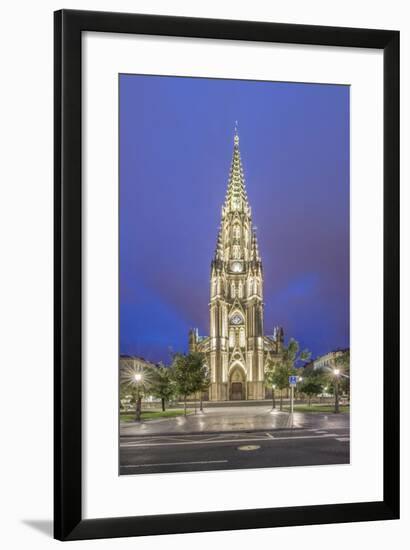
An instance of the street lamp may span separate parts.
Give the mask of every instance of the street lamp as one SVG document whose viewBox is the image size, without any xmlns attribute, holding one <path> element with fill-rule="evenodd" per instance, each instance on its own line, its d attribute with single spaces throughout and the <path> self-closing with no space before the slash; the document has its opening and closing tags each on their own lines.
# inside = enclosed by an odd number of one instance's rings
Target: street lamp
<svg viewBox="0 0 410 550">
<path fill-rule="evenodd" d="M 138 423 L 141 419 L 141 403 L 140 388 L 140 384 L 142 380 L 142 373 L 138 372 L 134 374 L 134 378 L 136 386 L 137 391 L 136 402 L 136 420 Z"/>
<path fill-rule="evenodd" d="M 272 409 L 275 409 L 276 407 L 275 396 L 275 392 L 276 384 L 272 384 Z"/>
<path fill-rule="evenodd" d="M 333 370 L 334 380 L 335 401 L 335 407 L 334 411 L 335 413 L 339 413 L 339 381 L 340 371 L 337 367 Z"/>
</svg>

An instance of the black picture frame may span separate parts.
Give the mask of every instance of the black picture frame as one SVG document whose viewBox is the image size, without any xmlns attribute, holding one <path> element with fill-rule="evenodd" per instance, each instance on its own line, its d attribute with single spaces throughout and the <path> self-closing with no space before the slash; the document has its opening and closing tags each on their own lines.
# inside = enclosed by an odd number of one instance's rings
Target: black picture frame
<svg viewBox="0 0 410 550">
<path fill-rule="evenodd" d="M 55 140 L 54 163 L 55 246 L 54 329 L 55 396 L 54 463 L 54 537 L 60 540 L 67 540 L 210 531 L 394 519 L 399 518 L 399 31 L 298 25 L 271 23 L 67 10 L 54 13 L 55 39 L 54 48 Z M 274 508 L 93 519 L 82 518 L 82 279 L 82 106 L 82 51 L 81 34 L 86 31 L 273 42 L 277 43 L 350 47 L 382 49 L 384 57 L 384 294 L 383 300 L 384 312 L 383 403 L 384 407 L 383 442 L 383 501 Z"/>
</svg>

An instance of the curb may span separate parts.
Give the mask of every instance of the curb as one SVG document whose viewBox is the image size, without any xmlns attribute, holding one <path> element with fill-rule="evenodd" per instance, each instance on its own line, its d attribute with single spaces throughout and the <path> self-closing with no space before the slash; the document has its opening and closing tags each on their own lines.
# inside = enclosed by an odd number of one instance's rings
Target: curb
<svg viewBox="0 0 410 550">
<path fill-rule="evenodd" d="M 120 434 L 120 437 L 141 437 L 146 436 L 148 437 L 157 436 L 161 437 L 166 436 L 171 436 L 202 435 L 227 434 L 249 434 L 262 432 L 266 433 L 266 432 L 270 433 L 279 431 L 280 432 L 292 430 L 302 430 L 307 428 L 300 426 L 292 428 L 284 427 L 269 429 L 236 430 L 216 431 L 210 431 L 178 432 L 164 432 L 152 434 L 153 433 L 129 434 Z"/>
</svg>

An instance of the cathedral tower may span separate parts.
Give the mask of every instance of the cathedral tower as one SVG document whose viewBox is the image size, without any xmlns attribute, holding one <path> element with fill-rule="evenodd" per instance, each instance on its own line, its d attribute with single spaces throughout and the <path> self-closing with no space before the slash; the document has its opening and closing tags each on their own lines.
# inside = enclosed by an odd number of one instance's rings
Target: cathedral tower
<svg viewBox="0 0 410 550">
<path fill-rule="evenodd" d="M 278 343 L 274 338 L 264 337 L 263 314 L 263 271 L 256 233 L 252 223 L 252 214 L 247 195 L 239 145 L 239 135 L 235 127 L 233 153 L 225 199 L 222 208 L 221 219 L 214 256 L 211 263 L 210 284 L 210 334 L 208 338 L 200 338 L 196 329 L 190 332 L 190 349 L 206 352 L 211 374 L 210 400 L 265 399 L 264 368 L 266 359 L 278 352 Z"/>
</svg>

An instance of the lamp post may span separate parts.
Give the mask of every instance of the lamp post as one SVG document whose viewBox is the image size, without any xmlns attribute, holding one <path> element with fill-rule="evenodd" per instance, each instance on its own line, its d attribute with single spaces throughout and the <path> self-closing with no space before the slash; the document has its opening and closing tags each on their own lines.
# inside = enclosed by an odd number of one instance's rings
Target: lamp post
<svg viewBox="0 0 410 550">
<path fill-rule="evenodd" d="M 275 409 L 276 407 L 275 395 L 275 391 L 276 385 L 274 384 L 272 384 L 272 409 Z"/>
<path fill-rule="evenodd" d="M 340 370 L 336 368 L 336 369 L 333 370 L 334 378 L 334 382 L 335 402 L 335 406 L 334 411 L 335 413 L 339 413 L 339 382 Z"/>
<path fill-rule="evenodd" d="M 134 377 L 137 391 L 136 402 L 136 420 L 138 423 L 141 419 L 141 404 L 140 387 L 140 383 L 142 379 L 142 374 L 140 373 L 135 373 Z"/>
</svg>

